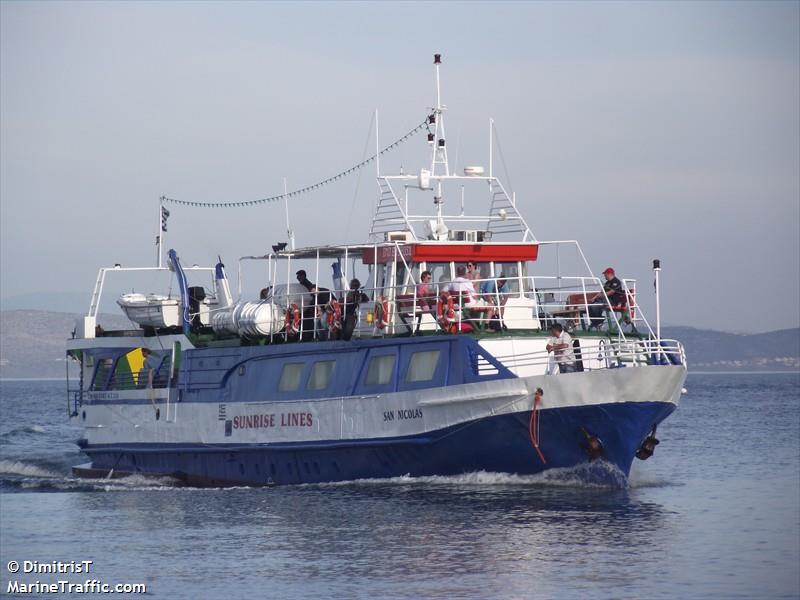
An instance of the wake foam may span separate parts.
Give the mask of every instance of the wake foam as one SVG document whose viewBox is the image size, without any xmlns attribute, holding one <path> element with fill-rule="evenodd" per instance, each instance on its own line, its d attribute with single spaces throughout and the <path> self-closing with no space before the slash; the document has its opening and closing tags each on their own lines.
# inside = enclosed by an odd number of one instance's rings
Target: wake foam
<svg viewBox="0 0 800 600">
<path fill-rule="evenodd" d="M 624 473 L 613 464 L 603 461 L 598 461 L 567 468 L 555 468 L 531 475 L 521 475 L 493 472 L 479 471 L 456 475 L 413 477 L 409 475 L 385 479 L 375 478 L 316 484 L 302 484 L 310 486 L 382 486 L 391 485 L 414 486 L 451 486 L 460 487 L 515 486 L 577 488 L 603 488 L 620 489 L 628 487 L 628 480 Z"/>
<path fill-rule="evenodd" d="M 147 490 L 173 490 L 179 487 L 183 487 L 183 483 L 174 478 L 166 476 L 158 476 L 132 475 L 115 479 L 97 478 L 79 478 L 66 473 L 55 471 L 39 465 L 19 461 L 7 460 L 0 460 L 0 483 L 7 488 L 29 491 L 105 491 L 109 492 L 120 491 Z"/>
<path fill-rule="evenodd" d="M 23 434 L 39 434 L 46 433 L 47 431 L 44 426 L 34 424 L 15 428 L 1 434 L 0 433 L 0 438 L 12 438 L 18 435 Z"/>
<path fill-rule="evenodd" d="M 0 460 L 0 475 L 9 475 L 21 477 L 48 478 L 63 478 L 63 474 L 43 468 L 39 466 L 25 463 L 18 461 Z"/>
</svg>

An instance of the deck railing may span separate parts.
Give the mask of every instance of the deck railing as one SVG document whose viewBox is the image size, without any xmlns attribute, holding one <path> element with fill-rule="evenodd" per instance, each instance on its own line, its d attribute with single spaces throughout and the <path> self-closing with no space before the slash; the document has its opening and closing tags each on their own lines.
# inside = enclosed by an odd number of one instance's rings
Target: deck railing
<svg viewBox="0 0 800 600">
<path fill-rule="evenodd" d="M 616 368 L 627 366 L 662 365 L 668 364 L 686 366 L 686 357 L 683 345 L 678 340 L 666 339 L 659 340 L 651 339 L 617 341 L 600 338 L 580 338 L 579 347 L 574 349 L 576 362 L 582 363 L 583 370 L 591 370 Z M 531 352 L 494 356 L 510 370 L 525 367 L 544 367 L 547 372 L 553 372 L 558 367 L 554 355 L 544 350 Z M 494 367 L 487 362 L 479 365 L 480 374 L 488 374 Z"/>
<path fill-rule="evenodd" d="M 591 312 L 602 315 L 594 319 L 598 330 L 603 330 L 624 341 L 631 333 L 636 340 L 644 335 L 654 335 L 636 300 L 635 279 L 622 280 L 626 302 L 616 306 L 604 292 L 601 282 L 593 277 L 547 277 L 518 276 L 503 278 L 506 288 L 497 286 L 499 278 L 472 279 L 473 292 L 452 292 L 451 280 L 430 284 L 428 294 L 421 298 L 419 284 L 411 282 L 391 287 L 361 288 L 356 292 L 360 298 L 356 306 L 347 300 L 348 293 L 334 290 L 271 295 L 260 302 L 269 305 L 273 321 L 269 337 L 282 336 L 285 340 L 302 341 L 339 338 L 347 314 L 355 313 L 354 337 L 371 337 L 387 335 L 416 335 L 434 332 L 446 333 L 522 329 L 547 330 L 552 323 L 560 322 L 567 330 L 588 330 Z M 336 303 L 341 313 L 340 321 L 327 315 L 336 311 Z M 327 302 L 328 297 L 334 298 L 335 302 Z"/>
</svg>

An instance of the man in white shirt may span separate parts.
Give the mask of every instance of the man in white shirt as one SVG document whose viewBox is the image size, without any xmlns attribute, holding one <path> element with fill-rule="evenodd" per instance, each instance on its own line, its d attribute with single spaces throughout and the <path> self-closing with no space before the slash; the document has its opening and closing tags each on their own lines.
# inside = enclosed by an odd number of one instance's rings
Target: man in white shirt
<svg viewBox="0 0 800 600">
<path fill-rule="evenodd" d="M 568 373 L 576 371 L 575 358 L 572 339 L 568 333 L 564 331 L 561 324 L 555 323 L 550 328 L 551 336 L 546 347 L 547 352 L 553 352 L 561 373 Z"/>
<path fill-rule="evenodd" d="M 476 303 L 477 300 L 474 287 L 472 282 L 466 278 L 466 269 L 463 265 L 456 268 L 456 277 L 450 284 L 448 290 L 450 294 L 457 298 L 461 295 L 464 306 L 468 306 Z"/>
</svg>

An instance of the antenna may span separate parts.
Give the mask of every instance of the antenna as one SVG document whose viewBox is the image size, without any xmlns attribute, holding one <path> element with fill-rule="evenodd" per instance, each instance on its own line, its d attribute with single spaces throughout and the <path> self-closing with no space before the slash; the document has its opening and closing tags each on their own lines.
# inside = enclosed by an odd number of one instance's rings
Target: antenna
<svg viewBox="0 0 800 600">
<path fill-rule="evenodd" d="M 494 122 L 491 117 L 489 120 L 489 177 L 492 178 L 493 176 L 493 134 Z"/>
<path fill-rule="evenodd" d="M 449 169 L 446 146 L 446 138 L 444 125 L 443 112 L 446 108 L 441 102 L 440 72 L 441 58 L 441 54 L 434 54 L 434 63 L 436 71 L 436 91 L 437 101 L 432 114 L 429 119 L 435 126 L 434 132 L 432 140 L 429 138 L 433 143 L 431 167 L 431 175 L 442 175 L 449 176 Z M 437 165 L 441 165 L 444 173 L 437 173 Z"/>
<path fill-rule="evenodd" d="M 288 197 L 288 193 L 287 180 L 284 176 L 283 180 L 284 186 L 284 194 L 285 214 L 286 228 L 290 246 L 291 251 L 295 249 L 295 240 L 294 233 L 290 226 L 289 214 Z"/>
<path fill-rule="evenodd" d="M 379 132 L 379 127 L 378 110 L 376 107 L 375 112 L 375 132 L 376 154 L 376 176 L 380 178 L 380 155 Z"/>
</svg>

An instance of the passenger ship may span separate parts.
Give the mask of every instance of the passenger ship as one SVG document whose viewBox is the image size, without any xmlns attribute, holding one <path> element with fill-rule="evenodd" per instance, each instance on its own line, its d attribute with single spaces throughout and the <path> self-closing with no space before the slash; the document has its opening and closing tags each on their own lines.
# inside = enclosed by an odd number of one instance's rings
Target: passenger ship
<svg viewBox="0 0 800 600">
<path fill-rule="evenodd" d="M 614 307 L 575 241 L 543 241 L 534 237 L 514 198 L 493 173 L 491 126 L 488 169 L 471 165 L 458 174 L 449 168 L 440 85 L 440 55 L 434 57 L 437 101 L 425 118 L 430 156 L 424 167 L 413 173 L 378 175 L 378 193 L 369 239 L 363 244 L 299 248 L 280 244 L 263 259 L 270 282 L 259 299 L 234 299 L 224 266 L 183 268 L 177 252 L 170 250 L 168 264 L 148 270 L 174 273 L 180 295 L 129 293 L 116 300 L 133 324 L 129 330 L 109 331 L 96 321 L 106 279 L 149 269 L 105 268 L 99 272 L 88 314 L 79 320 L 66 354 L 80 364 L 80 379 L 68 381 L 68 413 L 85 431 L 78 445 L 92 462 L 73 468 L 78 476 L 105 477 L 138 474 L 175 477 L 191 485 L 263 485 L 308 483 L 405 476 L 453 475 L 481 471 L 524 475 L 593 463 L 609 465 L 626 477 L 635 457 L 648 458 L 657 443 L 656 426 L 677 408 L 686 373 L 684 350 L 678 341 L 661 339 L 641 312 L 634 280 L 622 280 L 627 301 Z M 547 347 L 550 324 L 560 322 L 573 336 L 576 372 L 560 373 Z M 472 280 L 476 301 L 448 291 L 461 265 L 476 264 L 480 274 Z M 598 299 L 605 311 L 599 331 L 589 331 L 588 309 Z M 466 196 L 485 199 L 489 211 L 475 217 L 465 213 Z M 420 292 L 420 275 L 427 271 L 433 276 L 428 293 Z M 347 287 L 355 277 L 364 284 L 347 301 Z M 570 253 L 580 268 L 571 274 L 562 269 Z M 417 198 L 433 199 L 433 210 L 424 215 Z M 444 203 L 462 208 L 454 215 L 445 214 Z M 554 263 L 555 271 L 546 274 L 539 265 Z M 308 282 L 294 276 L 298 269 L 304 269 Z"/>
</svg>

